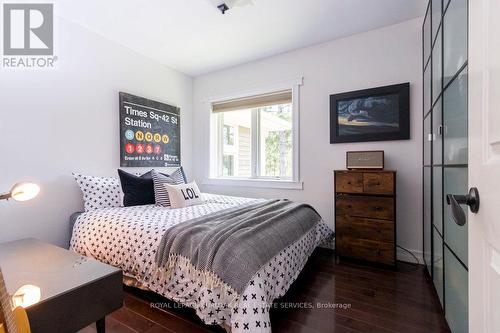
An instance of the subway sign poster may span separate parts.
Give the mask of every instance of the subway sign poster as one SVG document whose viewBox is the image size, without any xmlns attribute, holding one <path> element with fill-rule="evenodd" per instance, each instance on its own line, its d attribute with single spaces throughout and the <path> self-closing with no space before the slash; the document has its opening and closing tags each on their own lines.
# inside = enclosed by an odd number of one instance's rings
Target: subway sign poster
<svg viewBox="0 0 500 333">
<path fill-rule="evenodd" d="M 177 107 L 122 92 L 119 95 L 120 119 L 120 165 L 123 167 L 177 167 L 181 165 L 180 154 L 180 109 Z"/>
</svg>

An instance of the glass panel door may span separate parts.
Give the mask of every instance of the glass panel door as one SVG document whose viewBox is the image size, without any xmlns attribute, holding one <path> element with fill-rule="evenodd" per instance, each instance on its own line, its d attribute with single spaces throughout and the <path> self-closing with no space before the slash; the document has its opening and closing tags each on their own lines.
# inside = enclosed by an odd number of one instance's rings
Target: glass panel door
<svg viewBox="0 0 500 333">
<path fill-rule="evenodd" d="M 443 194 L 464 194 L 468 192 L 468 132 L 468 99 L 467 47 L 468 43 L 467 28 L 467 0 L 451 0 L 443 16 L 443 70 L 444 76 L 443 107 L 443 171 L 444 183 Z M 443 223 L 445 268 L 444 273 L 445 299 L 444 304 L 446 318 L 452 332 L 468 332 L 468 232 L 467 223 L 463 226 L 459 226 L 455 223 L 451 214 L 450 206 L 444 206 Z"/>
<path fill-rule="evenodd" d="M 468 189 L 468 122 L 468 107 L 467 103 L 468 89 L 467 56 L 467 0 L 430 0 L 422 29 L 423 49 L 423 180 L 424 201 L 423 226 L 424 257 L 427 269 L 430 274 L 450 328 L 453 333 L 468 332 L 468 226 L 458 226 L 453 219 L 450 208 L 446 201 L 446 194 L 466 194 Z"/>
</svg>

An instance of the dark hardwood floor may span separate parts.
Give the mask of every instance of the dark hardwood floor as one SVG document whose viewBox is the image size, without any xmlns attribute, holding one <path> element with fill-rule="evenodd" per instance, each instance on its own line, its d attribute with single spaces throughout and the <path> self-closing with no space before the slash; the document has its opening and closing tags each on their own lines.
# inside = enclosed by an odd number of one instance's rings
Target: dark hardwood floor
<svg viewBox="0 0 500 333">
<path fill-rule="evenodd" d="M 430 279 L 426 274 L 423 267 L 400 262 L 397 271 L 387 270 L 343 262 L 337 265 L 331 251 L 316 250 L 310 259 L 304 270 L 286 295 L 278 301 L 271 314 L 273 332 L 286 333 L 364 332 L 375 333 L 397 332 L 412 333 L 449 332 Z M 183 308 L 171 302 L 168 310 L 161 310 L 150 307 L 150 302 L 165 302 L 166 300 L 152 293 L 146 293 L 126 288 L 124 307 L 109 316 L 106 324 L 108 333 L 123 333 L 138 332 L 153 333 L 164 332 L 177 333 L 200 332 L 224 332 L 221 328 L 203 325 L 191 309 Z M 314 307 L 306 309 L 294 308 L 290 305 L 303 303 Z M 87 333 L 95 332 L 95 327 L 90 326 L 80 332 Z M 336 303 L 338 308 L 330 308 Z"/>
</svg>

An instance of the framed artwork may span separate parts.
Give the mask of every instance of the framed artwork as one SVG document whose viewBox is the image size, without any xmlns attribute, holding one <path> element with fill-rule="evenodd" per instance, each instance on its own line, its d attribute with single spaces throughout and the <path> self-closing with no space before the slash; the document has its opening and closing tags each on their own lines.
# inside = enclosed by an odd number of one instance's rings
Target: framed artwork
<svg viewBox="0 0 500 333">
<path fill-rule="evenodd" d="M 401 140 L 410 139 L 410 100 L 409 95 L 410 83 L 399 84 L 349 92 L 330 95 L 330 143 L 339 143 L 396 140 Z"/>
<path fill-rule="evenodd" d="M 181 165 L 180 150 L 180 108 L 160 102 L 132 95 L 124 92 L 119 92 L 120 136 L 120 167 L 177 167 Z"/>
</svg>

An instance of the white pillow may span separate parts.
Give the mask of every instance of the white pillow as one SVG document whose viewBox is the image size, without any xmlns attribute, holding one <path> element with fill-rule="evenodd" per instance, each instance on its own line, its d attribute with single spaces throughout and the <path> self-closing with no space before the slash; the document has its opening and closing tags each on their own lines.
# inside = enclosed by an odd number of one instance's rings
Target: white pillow
<svg viewBox="0 0 500 333">
<path fill-rule="evenodd" d="M 123 202 L 123 191 L 122 191 L 119 179 L 115 177 L 103 177 L 89 176 L 76 173 L 72 173 L 83 194 L 84 206 L 85 211 L 90 211 L 104 208 L 117 207 L 121 207 Z"/>
<path fill-rule="evenodd" d="M 166 184 L 167 183 L 162 184 L 167 191 L 170 201 L 170 206 L 173 208 L 180 208 L 203 203 L 202 195 L 195 181 L 185 184 L 174 185 Z"/>
</svg>

